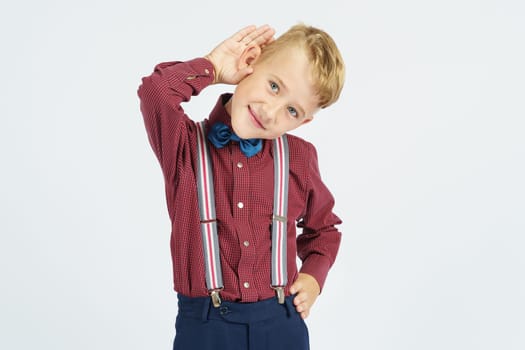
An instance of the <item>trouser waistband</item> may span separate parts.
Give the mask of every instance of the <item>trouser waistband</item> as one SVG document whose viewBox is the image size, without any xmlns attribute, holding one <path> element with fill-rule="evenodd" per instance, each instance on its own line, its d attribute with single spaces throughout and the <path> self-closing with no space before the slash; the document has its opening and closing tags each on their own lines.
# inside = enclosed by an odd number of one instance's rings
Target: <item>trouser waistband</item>
<svg viewBox="0 0 525 350">
<path fill-rule="evenodd" d="M 276 298 L 272 298 L 261 301 L 250 303 L 242 303 L 223 301 L 218 308 L 213 307 L 209 297 L 198 297 L 194 298 L 185 296 L 178 294 L 178 308 L 180 316 L 205 320 L 215 319 L 238 323 L 245 323 L 247 324 L 266 320 L 278 317 L 289 317 L 296 312 L 293 302 L 293 296 L 285 297 L 285 304 L 279 304 Z"/>
</svg>

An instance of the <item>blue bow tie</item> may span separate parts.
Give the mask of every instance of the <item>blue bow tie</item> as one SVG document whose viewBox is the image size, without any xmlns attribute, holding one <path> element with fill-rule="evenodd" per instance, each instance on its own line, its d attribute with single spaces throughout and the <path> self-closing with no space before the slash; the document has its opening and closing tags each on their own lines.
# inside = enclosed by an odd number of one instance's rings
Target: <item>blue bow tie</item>
<svg viewBox="0 0 525 350">
<path fill-rule="evenodd" d="M 251 157 L 259 152 L 262 148 L 262 139 L 242 139 L 237 136 L 228 126 L 221 122 L 217 122 L 212 126 L 208 132 L 207 136 L 211 143 L 217 148 L 222 148 L 231 141 L 235 141 L 239 142 L 240 148 L 242 153 L 246 155 L 247 157 Z"/>
</svg>

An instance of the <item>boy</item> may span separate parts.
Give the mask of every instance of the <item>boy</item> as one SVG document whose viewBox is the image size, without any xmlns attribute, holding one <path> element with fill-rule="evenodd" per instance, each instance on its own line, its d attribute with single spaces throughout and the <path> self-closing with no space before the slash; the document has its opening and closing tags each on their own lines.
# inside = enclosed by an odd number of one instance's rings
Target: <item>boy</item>
<svg viewBox="0 0 525 350">
<path fill-rule="evenodd" d="M 312 120 L 315 113 L 338 99 L 344 80 L 344 64 L 335 43 L 324 31 L 301 24 L 294 26 L 277 39 L 273 40 L 274 30 L 268 26 L 246 27 L 221 43 L 206 56 L 185 62 L 170 62 L 157 65 L 152 75 L 144 78 L 138 92 L 149 141 L 160 163 L 164 175 L 168 210 L 172 223 L 171 247 L 175 290 L 179 300 L 174 349 L 309 349 L 308 333 L 304 321 L 321 290 L 327 274 L 335 259 L 340 242 L 340 232 L 334 227 L 342 222 L 332 211 L 334 199 L 320 178 L 315 148 L 309 143 L 286 133 Z M 209 85 L 218 83 L 237 85 L 234 93 L 221 95 L 209 118 L 202 123 L 196 123 L 185 114 L 181 105 Z M 297 272 L 296 255 L 302 260 L 301 271 Z M 297 237 L 295 226 L 303 230 Z"/>
</svg>

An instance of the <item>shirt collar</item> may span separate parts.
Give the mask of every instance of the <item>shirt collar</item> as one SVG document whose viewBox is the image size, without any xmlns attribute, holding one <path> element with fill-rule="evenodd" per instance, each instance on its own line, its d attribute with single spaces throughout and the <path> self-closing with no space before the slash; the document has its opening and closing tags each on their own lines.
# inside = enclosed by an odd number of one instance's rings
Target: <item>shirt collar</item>
<svg viewBox="0 0 525 350">
<path fill-rule="evenodd" d="M 211 112 L 209 116 L 209 125 L 212 125 L 217 122 L 221 122 L 225 124 L 231 128 L 231 118 L 226 110 L 225 105 L 230 99 L 232 97 L 232 93 L 225 93 L 220 95 L 217 101 L 215 106 Z"/>
</svg>

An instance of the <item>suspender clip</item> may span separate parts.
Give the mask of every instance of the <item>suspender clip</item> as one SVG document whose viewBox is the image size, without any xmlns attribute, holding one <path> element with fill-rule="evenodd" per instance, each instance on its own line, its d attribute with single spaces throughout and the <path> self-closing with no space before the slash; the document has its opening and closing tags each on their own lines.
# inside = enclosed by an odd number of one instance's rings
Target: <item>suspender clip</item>
<svg viewBox="0 0 525 350">
<path fill-rule="evenodd" d="M 279 304 L 284 304 L 285 300 L 285 297 L 284 286 L 278 286 L 274 287 L 271 287 L 275 290 L 277 299 L 278 299 Z"/>
<path fill-rule="evenodd" d="M 274 214 L 272 217 L 272 220 L 279 221 L 285 223 L 287 223 L 287 217 Z"/>
<path fill-rule="evenodd" d="M 216 308 L 220 307 L 220 306 L 222 302 L 219 292 L 223 289 L 215 289 L 217 290 L 213 290 L 210 292 L 210 296 L 212 301 L 213 306 Z"/>
</svg>

